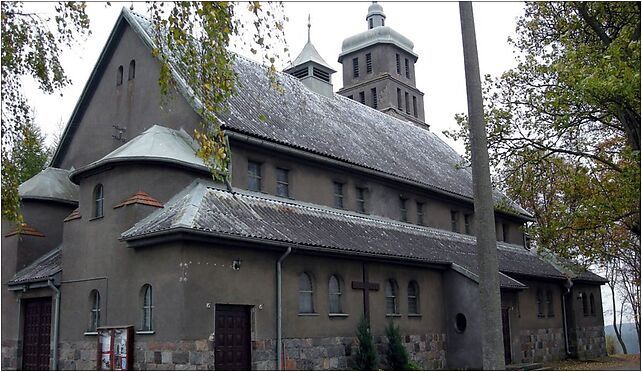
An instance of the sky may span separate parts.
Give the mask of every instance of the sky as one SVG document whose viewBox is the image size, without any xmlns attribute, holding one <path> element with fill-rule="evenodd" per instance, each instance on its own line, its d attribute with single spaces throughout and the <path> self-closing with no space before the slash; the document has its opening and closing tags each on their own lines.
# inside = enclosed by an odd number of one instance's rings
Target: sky
<svg viewBox="0 0 642 372">
<path fill-rule="evenodd" d="M 460 153 L 463 153 L 463 144 L 454 142 L 442 135 L 442 131 L 456 128 L 454 116 L 467 110 L 463 56 L 458 2 L 380 2 L 386 15 L 386 24 L 414 42 L 414 52 L 420 56 L 415 66 L 417 87 L 424 93 L 425 117 L 431 131 L 435 132 Z M 33 82 L 25 80 L 25 90 L 36 110 L 36 122 L 41 126 L 49 144 L 53 134 L 64 129 L 85 84 L 123 6 L 128 7 L 133 6 L 135 11 L 146 15 L 146 3 L 112 2 L 108 7 L 104 2 L 88 3 L 87 12 L 90 18 L 92 35 L 73 48 L 64 50 L 60 60 L 73 83 L 53 96 L 41 93 Z M 284 33 L 293 60 L 307 42 L 308 14 L 311 19 L 311 40 L 321 56 L 337 71 L 332 80 L 335 91 L 342 87 L 341 66 L 337 61 L 343 39 L 368 29 L 365 18 L 370 2 L 286 2 L 283 9 L 290 22 L 285 24 Z M 512 46 L 506 41 L 514 32 L 517 18 L 523 14 L 524 4 L 520 2 L 474 2 L 473 6 L 481 75 L 497 76 L 516 65 Z M 611 306 L 611 298 L 607 286 L 602 286 L 602 293 L 606 323 L 612 323 L 612 315 L 606 316 Z M 36 3 L 26 5 L 44 15 L 52 15 L 54 3 Z M 289 62 L 285 56 L 278 67 L 284 68 Z M 258 60 L 254 55 L 239 51 L 249 58 Z"/>
</svg>

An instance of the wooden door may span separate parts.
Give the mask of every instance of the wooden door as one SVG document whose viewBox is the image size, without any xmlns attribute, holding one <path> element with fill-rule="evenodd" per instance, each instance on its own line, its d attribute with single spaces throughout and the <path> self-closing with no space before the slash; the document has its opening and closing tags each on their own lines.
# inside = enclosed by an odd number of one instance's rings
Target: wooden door
<svg viewBox="0 0 642 372">
<path fill-rule="evenodd" d="M 502 326 L 503 336 L 504 348 L 505 364 L 512 364 L 511 352 L 511 348 L 510 343 L 511 345 L 510 335 L 509 312 L 509 308 L 502 308 Z"/>
<path fill-rule="evenodd" d="M 49 370 L 50 348 L 51 314 L 51 297 L 47 298 L 41 298 L 24 300 L 23 352 L 22 370 Z"/>
<path fill-rule="evenodd" d="M 215 313 L 215 370 L 249 370 L 251 361 L 250 344 L 250 310 L 248 306 L 225 305 L 216 305 Z"/>
</svg>

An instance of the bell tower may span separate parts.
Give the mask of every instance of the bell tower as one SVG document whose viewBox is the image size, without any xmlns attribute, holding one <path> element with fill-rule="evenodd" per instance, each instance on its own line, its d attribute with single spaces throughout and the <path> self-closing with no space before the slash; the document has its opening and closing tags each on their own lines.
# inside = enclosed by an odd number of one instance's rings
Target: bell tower
<svg viewBox="0 0 642 372">
<path fill-rule="evenodd" d="M 418 56 L 413 50 L 414 44 L 410 40 L 391 28 L 385 25 L 386 16 L 380 4 L 374 2 L 369 6 L 366 18 L 368 30 L 344 39 L 338 61 L 343 65 L 343 86 L 337 93 L 384 112 L 422 127 L 429 128 L 425 122 L 423 94 L 416 86 L 415 66 Z"/>
</svg>

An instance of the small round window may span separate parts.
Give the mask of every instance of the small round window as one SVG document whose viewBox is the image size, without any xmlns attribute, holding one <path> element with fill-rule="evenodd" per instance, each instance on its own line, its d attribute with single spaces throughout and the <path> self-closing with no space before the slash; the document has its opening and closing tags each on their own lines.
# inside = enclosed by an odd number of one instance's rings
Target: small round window
<svg viewBox="0 0 642 372">
<path fill-rule="evenodd" d="M 455 327 L 457 332 L 462 333 L 464 332 L 467 326 L 467 320 L 464 314 L 460 313 L 458 313 L 455 318 Z"/>
</svg>

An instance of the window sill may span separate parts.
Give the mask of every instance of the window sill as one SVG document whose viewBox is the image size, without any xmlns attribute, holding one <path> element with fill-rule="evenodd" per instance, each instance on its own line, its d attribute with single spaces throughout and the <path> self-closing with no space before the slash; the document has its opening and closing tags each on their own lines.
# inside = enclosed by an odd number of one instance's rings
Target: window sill
<svg viewBox="0 0 642 372">
<path fill-rule="evenodd" d="M 399 318 L 403 315 L 401 314 L 386 314 L 386 317 L 395 317 Z"/>
<path fill-rule="evenodd" d="M 95 217 L 90 218 L 89 221 L 99 220 L 100 219 L 104 218 L 104 214 L 103 216 Z"/>
<path fill-rule="evenodd" d="M 408 317 L 411 318 L 421 318 L 422 316 L 422 314 L 408 314 Z"/>
<path fill-rule="evenodd" d="M 319 316 L 319 314 L 317 313 L 300 313 L 297 315 L 307 317 L 312 317 Z"/>
<path fill-rule="evenodd" d="M 155 334 L 155 332 L 154 330 L 146 331 L 141 331 L 139 330 L 135 332 L 138 335 L 151 335 Z"/>
<path fill-rule="evenodd" d="M 84 331 L 84 336 L 97 336 L 98 334 L 98 332 L 94 331 L 86 331 L 85 333 Z"/>
<path fill-rule="evenodd" d="M 349 316 L 349 314 L 345 313 L 330 313 L 327 315 L 331 318 L 344 318 Z"/>
</svg>

